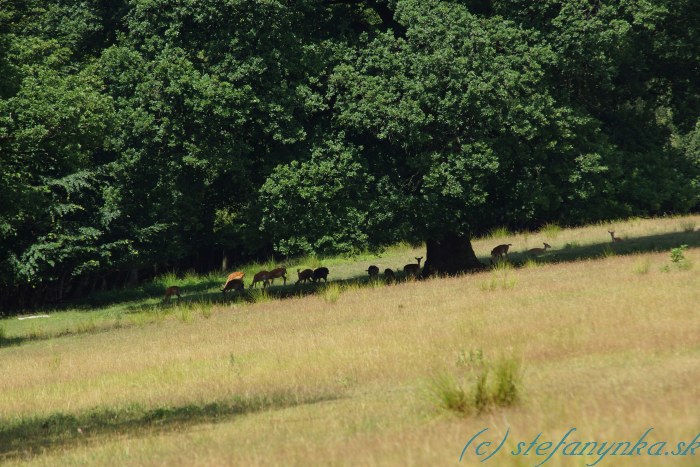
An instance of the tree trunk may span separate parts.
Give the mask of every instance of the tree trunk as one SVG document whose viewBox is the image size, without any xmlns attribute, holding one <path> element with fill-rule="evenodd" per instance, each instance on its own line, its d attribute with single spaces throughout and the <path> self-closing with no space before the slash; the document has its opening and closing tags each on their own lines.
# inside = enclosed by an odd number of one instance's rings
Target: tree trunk
<svg viewBox="0 0 700 467">
<path fill-rule="evenodd" d="M 127 278 L 126 285 L 129 286 L 134 286 L 138 284 L 139 273 L 139 269 L 134 267 L 132 267 L 129 272 Z"/>
<path fill-rule="evenodd" d="M 221 272 L 224 273 L 228 270 L 228 257 L 226 253 L 226 250 L 223 250 L 222 253 L 221 268 Z"/>
<path fill-rule="evenodd" d="M 478 260 L 474 252 L 469 237 L 454 234 L 447 234 L 440 240 L 430 239 L 426 240 L 426 259 L 422 274 L 423 277 L 428 277 L 434 274 L 438 274 L 453 275 L 461 273 L 484 269 L 485 265 Z"/>
</svg>

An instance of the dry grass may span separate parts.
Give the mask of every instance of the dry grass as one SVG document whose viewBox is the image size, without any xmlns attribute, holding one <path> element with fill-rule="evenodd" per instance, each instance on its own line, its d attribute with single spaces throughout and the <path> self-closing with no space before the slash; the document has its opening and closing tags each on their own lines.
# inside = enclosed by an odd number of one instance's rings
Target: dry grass
<svg viewBox="0 0 700 467">
<path fill-rule="evenodd" d="M 668 252 L 602 258 L 508 270 L 510 287 L 484 287 L 492 273 L 378 287 L 344 287 L 314 296 L 230 306 L 214 305 L 205 313 L 194 307 L 185 318 L 178 310 L 155 321 L 44 340 L 35 340 L 0 348 L 0 457 L 11 463 L 62 464 L 175 465 L 443 465 L 457 461 L 465 442 L 479 430 L 489 427 L 493 442 L 510 427 L 509 451 L 520 441 L 531 441 L 539 432 L 553 441 L 575 426 L 580 440 L 635 440 L 651 426 L 653 440 L 690 441 L 700 430 L 697 402 L 700 398 L 700 278 L 698 268 L 661 270 L 670 261 Z M 465 356 L 471 353 L 492 361 L 514 357 L 521 363 L 520 396 L 516 405 L 463 416 L 440 408 L 428 394 L 436 373 L 462 380 L 469 377 Z M 520 251 L 543 241 L 577 241 L 582 246 L 610 241 L 604 225 L 572 230 L 549 228 L 546 234 L 521 234 L 506 238 Z M 679 218 L 612 225 L 621 238 L 665 234 L 682 227 Z M 493 465 L 535 465 L 544 458 L 511 456 L 501 452 L 489 461 Z M 660 465 L 653 456 L 604 459 L 599 465 Z M 593 460 L 554 456 L 545 466 L 583 465 Z M 664 458 L 664 465 L 697 465 L 697 457 Z M 487 255 L 494 240 L 475 241 L 476 251 Z M 692 247 L 684 253 L 691 263 L 700 264 L 700 250 Z M 57 424 L 57 433 L 48 444 L 44 430 Z M 481 465 L 472 453 L 462 464 Z M 12 441 L 14 448 L 2 447 L 2 439 Z"/>
</svg>

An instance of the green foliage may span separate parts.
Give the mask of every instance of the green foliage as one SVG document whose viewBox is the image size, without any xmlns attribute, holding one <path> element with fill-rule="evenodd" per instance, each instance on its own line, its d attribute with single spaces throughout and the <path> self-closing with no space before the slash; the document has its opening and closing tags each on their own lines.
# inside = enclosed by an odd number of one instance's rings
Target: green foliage
<svg viewBox="0 0 700 467">
<path fill-rule="evenodd" d="M 688 245 L 679 245 L 681 246 L 671 249 L 670 258 L 672 262 L 677 264 L 686 261 L 686 259 L 684 253 L 685 251 L 688 247 Z"/>
<path fill-rule="evenodd" d="M 368 244 L 368 216 L 371 180 L 356 151 L 343 145 L 341 140 L 331 142 L 313 151 L 310 160 L 300 163 L 296 161 L 277 167 L 261 188 L 259 203 L 262 207 L 262 219 L 261 230 L 267 232 L 276 245 L 278 251 L 286 255 L 346 253 L 360 253 Z"/>
<path fill-rule="evenodd" d="M 421 241 L 451 234 L 496 236 L 541 225 L 567 225 L 626 216 L 688 211 L 700 206 L 700 91 L 696 64 L 700 51 L 700 11 L 691 0 L 572 2 L 397 0 L 392 2 L 195 0 L 136 0 L 129 2 L 67 2 L 31 0 L 5 3 L 0 10 L 0 239 L 0 307 L 81 296 L 102 283 L 126 284 L 130 271 L 214 266 L 214 255 L 233 257 L 340 253 L 354 254 L 402 240 Z"/>
</svg>

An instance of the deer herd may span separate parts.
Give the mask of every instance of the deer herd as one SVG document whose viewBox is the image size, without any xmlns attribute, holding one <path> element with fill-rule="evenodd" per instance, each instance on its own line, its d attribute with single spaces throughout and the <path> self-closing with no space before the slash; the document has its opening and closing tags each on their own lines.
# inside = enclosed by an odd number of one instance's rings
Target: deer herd
<svg viewBox="0 0 700 467">
<path fill-rule="evenodd" d="M 281 278 L 286 286 L 287 278 L 287 267 L 280 267 L 269 271 L 260 271 L 253 276 L 250 288 L 255 288 L 258 283 L 264 288 L 274 284 L 274 280 Z M 311 282 L 315 283 L 322 280 L 326 283 L 329 273 L 329 269 L 325 267 L 320 267 L 315 269 L 297 269 L 297 279 L 295 285 Z M 228 290 L 243 293 L 245 272 L 237 271 L 229 275 L 221 291 L 224 295 Z M 406 264 L 403 268 L 403 276 L 408 279 L 417 279 L 420 275 L 422 257 L 415 257 L 416 263 Z M 502 244 L 492 248 L 490 261 L 492 265 L 503 259 L 507 259 L 509 249 L 513 244 Z M 542 248 L 532 248 L 526 251 L 527 255 L 534 256 L 543 254 L 552 246 L 545 242 Z M 166 289 L 164 302 L 169 300 L 173 295 L 180 299 L 180 287 L 172 286 Z M 387 267 L 384 271 L 384 279 L 388 282 L 396 281 L 400 270 L 395 271 Z M 378 279 L 380 272 L 379 266 L 371 265 L 366 271 L 371 279 Z M 622 238 L 616 237 L 614 231 L 608 231 L 613 243 L 622 242 Z"/>
</svg>

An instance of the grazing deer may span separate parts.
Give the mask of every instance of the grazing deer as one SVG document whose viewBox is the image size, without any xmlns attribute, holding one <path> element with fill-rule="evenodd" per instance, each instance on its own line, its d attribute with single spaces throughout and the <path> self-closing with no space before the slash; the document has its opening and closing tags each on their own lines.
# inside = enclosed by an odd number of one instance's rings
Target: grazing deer
<svg viewBox="0 0 700 467">
<path fill-rule="evenodd" d="M 386 270 L 385 268 L 384 274 L 385 280 L 388 282 L 392 282 L 396 280 L 396 276 L 393 270 L 389 268 L 387 268 Z"/>
<path fill-rule="evenodd" d="M 615 237 L 615 232 L 613 231 L 609 231 L 607 232 L 611 235 L 612 241 L 613 243 L 625 241 L 623 239 L 619 237 Z"/>
<path fill-rule="evenodd" d="M 313 275 L 313 270 L 311 269 L 306 269 L 302 271 L 298 270 L 297 268 L 298 279 L 295 284 L 299 284 L 300 282 L 305 283 L 311 280 L 311 279 Z"/>
<path fill-rule="evenodd" d="M 494 247 L 491 251 L 491 263 L 493 264 L 495 260 L 499 259 L 504 256 L 507 258 L 508 251 L 510 246 L 512 246 L 512 244 L 504 244 Z"/>
<path fill-rule="evenodd" d="M 318 280 L 323 279 L 325 283 L 326 281 L 327 283 L 327 277 L 329 273 L 329 269 L 325 267 L 319 267 L 313 271 L 312 280 L 315 284 Z"/>
<path fill-rule="evenodd" d="M 416 277 L 419 275 L 420 271 L 420 264 L 423 257 L 416 257 L 415 259 L 417 260 L 417 264 L 412 263 L 404 266 L 403 270 L 406 277 L 411 276 Z"/>
<path fill-rule="evenodd" d="M 287 272 L 286 267 L 280 267 L 269 271 L 268 275 L 268 279 L 270 279 L 271 283 L 274 284 L 274 279 L 276 278 L 280 278 L 280 276 L 283 280 L 283 283 L 286 287 L 286 276 Z"/>
<path fill-rule="evenodd" d="M 228 281 L 222 290 L 222 293 L 226 294 L 225 293 L 226 291 L 231 290 L 237 291 L 242 293 L 244 290 L 244 283 L 242 279 L 234 279 L 229 281 Z"/>
<path fill-rule="evenodd" d="M 223 293 L 226 290 L 230 290 L 229 285 L 230 282 L 234 280 L 241 280 L 245 277 L 245 272 L 239 271 L 238 271 L 231 273 L 227 278 L 227 280 L 222 290 Z"/>
<path fill-rule="evenodd" d="M 169 302 L 170 298 L 174 295 L 177 296 L 178 302 L 179 304 L 180 298 L 180 288 L 177 286 L 171 286 L 166 289 L 165 294 L 165 298 L 164 296 L 163 302 Z"/>
<path fill-rule="evenodd" d="M 269 283 L 268 278 L 269 272 L 264 270 L 259 272 L 254 275 L 253 280 L 251 284 L 251 288 L 254 288 L 258 282 L 262 282 L 262 287 L 264 288 L 269 285 Z"/>
<path fill-rule="evenodd" d="M 538 255 L 544 253 L 548 248 L 552 248 L 550 244 L 544 243 L 543 242 L 544 248 L 533 248 L 527 251 L 527 253 L 535 255 Z"/>
<path fill-rule="evenodd" d="M 377 278 L 379 274 L 379 269 L 377 266 L 373 265 L 372 265 L 366 270 L 368 273 L 370 278 Z"/>
</svg>

